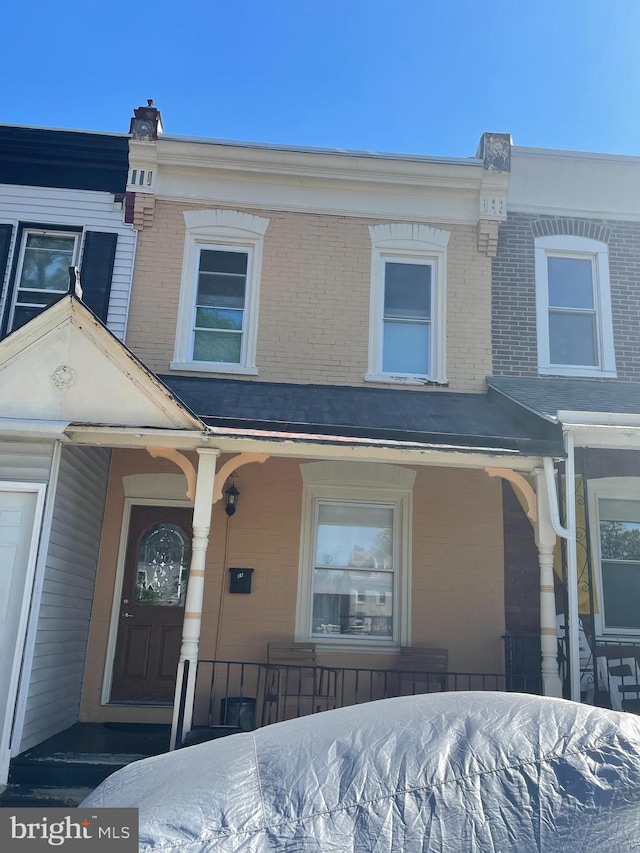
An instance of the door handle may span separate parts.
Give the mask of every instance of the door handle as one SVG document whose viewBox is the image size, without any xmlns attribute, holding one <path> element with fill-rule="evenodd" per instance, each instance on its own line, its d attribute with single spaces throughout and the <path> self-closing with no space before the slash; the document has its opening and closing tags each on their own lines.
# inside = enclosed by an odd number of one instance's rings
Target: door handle
<svg viewBox="0 0 640 853">
<path fill-rule="evenodd" d="M 133 614 L 132 614 L 125 612 L 126 613 L 122 613 L 121 616 L 123 618 L 133 618 Z"/>
</svg>

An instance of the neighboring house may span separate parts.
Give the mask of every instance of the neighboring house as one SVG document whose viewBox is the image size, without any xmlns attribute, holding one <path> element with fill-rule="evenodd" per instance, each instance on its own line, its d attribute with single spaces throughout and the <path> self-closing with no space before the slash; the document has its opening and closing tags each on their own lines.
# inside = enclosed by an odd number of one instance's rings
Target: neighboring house
<svg viewBox="0 0 640 853">
<path fill-rule="evenodd" d="M 497 255 L 493 267 L 493 375 L 488 385 L 527 414 L 536 413 L 543 422 L 561 426 L 565 437 L 567 477 L 560 481 L 566 497 L 564 577 L 561 560 L 557 560 L 559 580 L 558 611 L 578 621 L 578 611 L 587 636 L 581 653 L 574 642 L 573 696 L 598 679 L 615 708 L 638 698 L 636 653 L 640 635 L 640 228 L 640 158 L 514 147 L 507 220 L 501 224 Z M 511 524 L 506 524 L 507 576 L 514 584 L 535 567 L 535 554 L 523 547 L 520 511 L 511 507 Z M 508 628 L 515 633 L 529 633 L 532 613 L 514 606 Z M 627 689 L 618 695 L 611 679 L 612 668 L 626 677 Z"/>
<path fill-rule="evenodd" d="M 75 722 L 173 722 L 176 735 L 195 721 L 226 722 L 229 703 L 251 699 L 256 723 L 286 714 L 389 695 L 408 684 L 400 666 L 406 647 L 445 649 L 437 658 L 436 689 L 527 687 L 504 668 L 505 586 L 502 479 L 523 495 L 539 547 L 537 586 L 545 693 L 560 695 L 556 657 L 550 462 L 565 456 L 560 427 L 521 410 L 485 386 L 491 366 L 491 265 L 506 208 L 511 146 L 507 134 L 484 134 L 477 158 L 436 158 L 263 146 L 159 135 L 160 114 L 151 104 L 134 111 L 124 207 L 138 234 L 125 346 L 75 295 L 67 295 L 0 341 L 0 425 L 6 437 L 5 489 L 12 498 L 26 494 L 23 520 L 14 626 L 6 628 L 11 661 L 3 746 L 4 760 Z M 267 661 L 268 643 L 313 643 L 320 681 L 296 690 Z M 23 308 L 23 280 L 12 273 L 13 304 Z M 77 248 L 61 245 L 60 270 Z"/>
<path fill-rule="evenodd" d="M 76 414 L 60 405 L 62 396 L 75 394 L 86 421 L 98 413 L 89 398 L 102 398 L 103 417 L 121 422 L 113 386 L 99 386 L 100 375 L 91 372 L 92 354 L 77 353 L 73 369 L 66 356 L 68 339 L 78 315 L 85 335 L 95 326 L 100 339 L 113 345 L 104 323 L 118 339 L 125 335 L 136 239 L 134 227 L 124 222 L 124 202 L 128 168 L 128 136 L 0 126 L 0 303 L 2 363 L 0 369 L 0 537 L 2 555 L 3 602 L 0 611 L 0 694 L 5 700 L 0 709 L 0 782 L 6 777 L 9 755 L 36 743 L 77 721 L 110 455 L 110 449 L 65 445 L 64 429 Z M 70 266 L 80 267 L 85 301 L 99 320 L 82 307 L 60 323 L 60 311 L 74 299 L 68 295 Z M 15 348 L 28 339 L 27 354 Z M 76 383 L 76 371 L 82 371 L 85 378 Z"/>
</svg>

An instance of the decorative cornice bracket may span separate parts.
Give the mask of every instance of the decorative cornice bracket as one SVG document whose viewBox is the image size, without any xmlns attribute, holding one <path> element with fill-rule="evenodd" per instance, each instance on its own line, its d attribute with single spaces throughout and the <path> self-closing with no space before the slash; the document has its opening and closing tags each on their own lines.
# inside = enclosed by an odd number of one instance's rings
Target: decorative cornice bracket
<svg viewBox="0 0 640 853">
<path fill-rule="evenodd" d="M 527 506 L 527 515 L 532 522 L 536 523 L 538 518 L 537 503 L 537 498 L 534 489 L 524 476 L 516 472 L 512 469 L 489 467 L 485 467 L 485 472 L 491 477 L 498 477 L 507 481 L 522 494 Z"/>
<path fill-rule="evenodd" d="M 478 223 L 478 250 L 491 258 L 495 257 L 497 253 L 498 243 L 498 223 L 496 220 L 480 219 Z"/>
<path fill-rule="evenodd" d="M 270 454 L 266 453 L 244 452 L 228 460 L 219 470 L 216 475 L 216 484 L 213 497 L 213 503 L 215 503 L 223 498 L 223 486 L 229 476 L 239 468 L 247 464 L 256 462 L 262 464 L 269 458 Z"/>
<path fill-rule="evenodd" d="M 163 458 L 172 462 L 182 470 L 187 481 L 186 497 L 193 502 L 195 501 L 197 473 L 195 467 L 188 458 L 177 450 L 172 448 L 158 447 L 149 446 L 146 449 L 149 455 L 154 458 Z"/>
</svg>

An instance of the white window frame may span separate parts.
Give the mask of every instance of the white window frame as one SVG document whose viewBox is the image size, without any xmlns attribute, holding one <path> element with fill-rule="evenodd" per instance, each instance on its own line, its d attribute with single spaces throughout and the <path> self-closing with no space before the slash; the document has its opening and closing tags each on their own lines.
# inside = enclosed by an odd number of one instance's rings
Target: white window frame
<svg viewBox="0 0 640 853">
<path fill-rule="evenodd" d="M 604 499 L 611 499 L 640 502 L 640 477 L 615 477 L 594 479 L 587 481 L 587 489 L 589 509 L 589 522 L 591 543 L 591 552 L 594 558 L 594 578 L 597 592 L 598 610 L 594 617 L 596 634 L 602 636 L 614 636 L 619 638 L 640 636 L 640 629 L 633 629 L 607 628 L 605 621 L 605 608 L 603 591 L 602 562 L 600 535 L 600 523 L 599 500 Z"/>
<path fill-rule="evenodd" d="M 186 230 L 174 358 L 170 365 L 170 369 L 187 371 L 257 375 L 256 356 L 260 281 L 264 235 L 269 223 L 269 219 L 231 210 L 184 211 Z M 217 249 L 224 251 L 247 252 L 248 261 L 240 363 L 206 362 L 193 360 L 193 346 L 200 249 Z"/>
<path fill-rule="evenodd" d="M 365 381 L 421 385 L 427 382 L 446 384 L 446 312 L 447 248 L 450 232 L 424 225 L 404 223 L 369 226 L 372 247 L 368 370 L 364 377 Z M 427 374 L 393 373 L 383 371 L 384 302 L 385 270 L 387 262 L 428 265 L 432 268 L 429 370 Z"/>
<path fill-rule="evenodd" d="M 34 228 L 24 228 L 21 237 L 21 241 L 13 284 L 9 314 L 7 325 L 7 333 L 13 332 L 13 327 L 15 312 L 17 306 L 27 242 L 29 236 L 62 237 L 74 239 L 74 246 L 70 266 L 77 266 L 83 237 L 83 231 L 67 230 L 57 230 L 53 228 Z M 44 311 L 48 306 L 41 306 L 40 313 Z M 61 298 L 64 293 L 57 291 Z"/>
<path fill-rule="evenodd" d="M 588 238 L 563 235 L 536 238 L 535 243 L 536 315 L 537 321 L 538 373 L 545 375 L 597 377 L 616 377 L 616 371 L 611 301 L 608 244 Z M 598 366 L 564 365 L 552 364 L 550 359 L 548 277 L 548 260 L 550 256 L 592 260 L 594 296 L 594 306 L 596 318 L 596 346 Z"/>
<path fill-rule="evenodd" d="M 401 646 L 409 644 L 411 633 L 411 542 L 412 494 L 416 473 L 410 469 L 376 463 L 319 462 L 302 464 L 300 468 L 303 481 L 303 492 L 295 635 L 297 642 L 313 642 L 324 649 L 370 652 L 375 651 L 395 651 Z M 392 506 L 394 511 L 394 568 L 393 638 L 357 635 L 312 635 L 311 628 L 313 581 L 318 502 L 322 500 Z"/>
</svg>

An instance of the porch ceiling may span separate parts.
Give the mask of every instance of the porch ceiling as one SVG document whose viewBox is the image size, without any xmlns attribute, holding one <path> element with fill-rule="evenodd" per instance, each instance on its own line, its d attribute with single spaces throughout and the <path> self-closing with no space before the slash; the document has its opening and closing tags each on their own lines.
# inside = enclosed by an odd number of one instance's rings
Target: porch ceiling
<svg viewBox="0 0 640 853">
<path fill-rule="evenodd" d="M 277 433 L 291 440 L 308 440 L 310 436 L 330 436 L 397 444 L 428 445 L 448 450 L 497 452 L 504 451 L 530 456 L 564 456 L 562 437 L 559 428 L 515 407 L 496 395 L 454 393 L 446 391 L 417 391 L 325 385 L 307 385 L 167 375 L 159 377 L 183 403 L 209 426 L 221 430 L 252 432 L 253 436 Z"/>
</svg>

